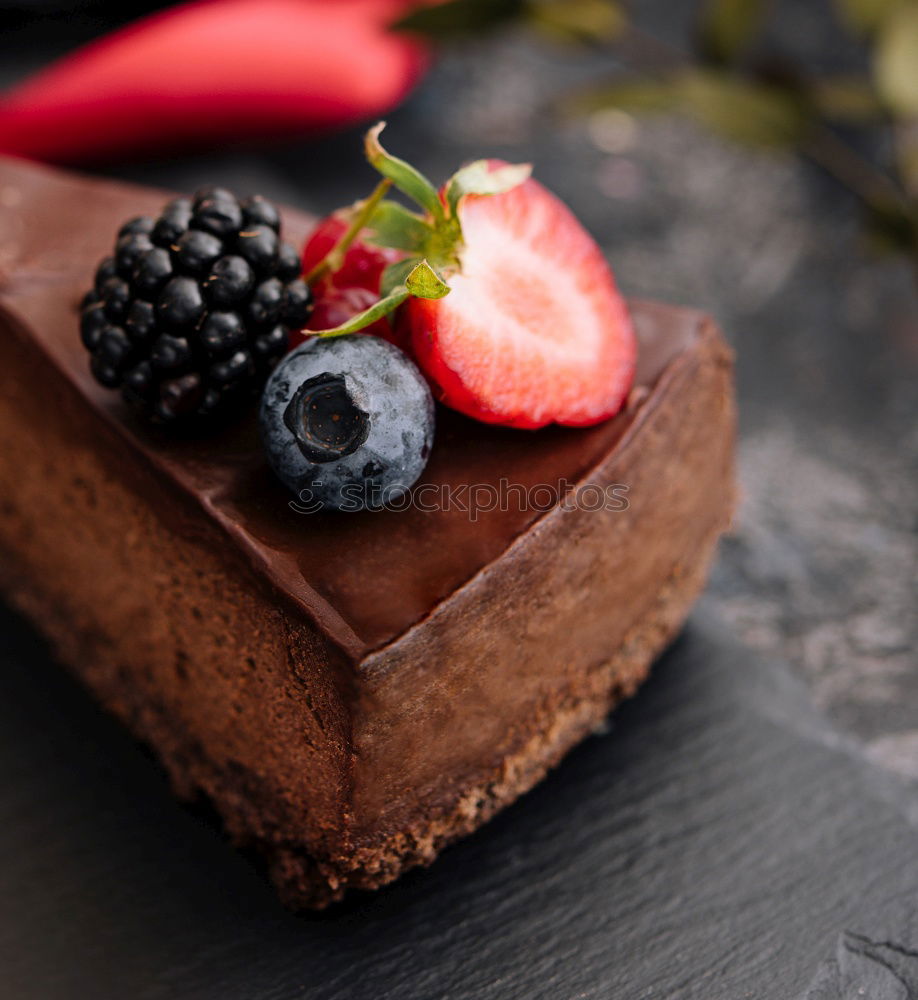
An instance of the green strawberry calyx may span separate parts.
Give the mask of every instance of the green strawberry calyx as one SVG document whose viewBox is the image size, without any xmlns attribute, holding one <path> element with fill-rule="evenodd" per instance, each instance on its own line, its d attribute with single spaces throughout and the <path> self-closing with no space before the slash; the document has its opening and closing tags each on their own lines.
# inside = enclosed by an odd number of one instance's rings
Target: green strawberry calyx
<svg viewBox="0 0 918 1000">
<path fill-rule="evenodd" d="M 321 338 L 355 333 L 392 312 L 410 297 L 440 299 L 450 292 L 449 277 L 460 271 L 464 243 L 458 208 L 466 195 L 495 195 L 511 190 L 529 178 L 532 169 L 530 164 L 504 165 L 492 169 L 487 160 L 475 161 L 463 167 L 448 180 L 441 195 L 429 180 L 413 166 L 387 152 L 378 140 L 386 122 L 380 122 L 368 131 L 365 138 L 365 152 L 368 162 L 384 177 L 371 195 L 348 209 L 349 227 L 326 257 L 306 277 L 311 285 L 340 267 L 349 246 L 360 236 L 369 244 L 398 250 L 406 254 L 405 258 L 388 266 L 383 273 L 378 301 L 340 326 L 331 329 L 309 332 Z M 416 204 L 420 212 L 385 197 L 392 186 Z"/>
</svg>

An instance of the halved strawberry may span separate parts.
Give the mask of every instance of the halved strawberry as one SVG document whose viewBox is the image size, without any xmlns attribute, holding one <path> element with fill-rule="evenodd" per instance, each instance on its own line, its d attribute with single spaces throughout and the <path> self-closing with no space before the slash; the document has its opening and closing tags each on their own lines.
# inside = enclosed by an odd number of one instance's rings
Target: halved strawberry
<svg viewBox="0 0 918 1000">
<path fill-rule="evenodd" d="M 510 191 L 492 195 L 465 195 L 456 208 L 465 243 L 460 253 L 460 270 L 448 278 L 450 294 L 440 299 L 411 298 L 401 307 L 399 321 L 409 330 L 415 358 L 445 404 L 480 420 L 531 429 L 553 423 L 578 426 L 591 425 L 617 413 L 632 386 L 637 349 L 627 309 L 600 249 L 567 207 L 544 187 L 531 178 Z"/>
<path fill-rule="evenodd" d="M 530 168 L 480 160 L 459 171 L 439 193 L 416 169 L 386 153 L 379 143 L 380 124 L 367 135 L 367 157 L 380 172 L 426 211 L 423 216 L 381 199 L 367 215 L 369 239 L 409 255 L 383 272 L 380 300 L 361 315 L 322 334 L 330 336 L 356 332 L 398 308 L 397 329 L 409 334 L 415 358 L 443 403 L 481 421 L 535 429 L 551 423 L 585 427 L 613 416 L 622 407 L 634 379 L 636 343 L 627 309 L 599 247 L 564 204 L 529 176 Z"/>
</svg>

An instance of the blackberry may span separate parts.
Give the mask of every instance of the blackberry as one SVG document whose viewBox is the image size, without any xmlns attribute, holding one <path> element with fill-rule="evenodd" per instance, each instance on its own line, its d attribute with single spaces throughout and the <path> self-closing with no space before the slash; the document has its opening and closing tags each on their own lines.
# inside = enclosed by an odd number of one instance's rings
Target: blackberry
<svg viewBox="0 0 918 1000">
<path fill-rule="evenodd" d="M 254 274 L 248 263 L 240 256 L 231 255 L 219 258 L 204 283 L 205 290 L 212 307 L 225 308 L 235 306 L 248 298 L 255 281 Z"/>
<path fill-rule="evenodd" d="M 80 323 L 80 331 L 83 344 L 90 352 L 94 352 L 98 345 L 102 332 L 109 324 L 109 320 L 105 310 L 105 305 L 100 301 L 87 305 L 82 311 Z"/>
<path fill-rule="evenodd" d="M 258 194 L 242 201 L 241 206 L 246 227 L 261 225 L 268 226 L 276 232 L 280 231 L 280 219 L 277 210 L 273 204 Z"/>
<path fill-rule="evenodd" d="M 107 257 L 99 265 L 96 271 L 95 278 L 95 291 L 100 294 L 105 284 L 109 279 L 117 277 L 116 265 L 114 257 Z"/>
<path fill-rule="evenodd" d="M 132 282 L 135 295 L 144 296 L 146 301 L 152 301 L 168 280 L 172 277 L 173 269 L 170 254 L 165 248 L 154 247 L 141 255 L 133 271 Z"/>
<path fill-rule="evenodd" d="M 211 234 L 219 238 L 226 238 L 238 233 L 243 226 L 242 210 L 236 198 L 229 192 L 221 188 L 215 188 L 204 192 L 200 192 L 195 196 L 191 226 L 195 228 Z"/>
<path fill-rule="evenodd" d="M 164 328 L 172 330 L 193 328 L 204 316 L 205 304 L 201 288 L 193 278 L 180 276 L 171 278 L 159 295 L 156 302 L 156 311 L 157 319 Z"/>
<path fill-rule="evenodd" d="M 178 198 L 170 202 L 165 206 L 161 215 L 154 225 L 151 236 L 152 241 L 159 246 L 168 247 L 175 242 L 190 225 L 192 216 L 192 203 L 190 199 Z"/>
<path fill-rule="evenodd" d="M 295 280 L 302 275 L 302 261 L 296 249 L 290 244 L 282 243 L 279 249 L 277 271 L 277 277 L 286 282 Z"/>
<path fill-rule="evenodd" d="M 261 327 L 269 327 L 277 324 L 280 320 L 285 298 L 285 288 L 279 279 L 271 278 L 259 284 L 255 289 L 248 304 L 246 311 L 246 317 L 255 325 Z"/>
<path fill-rule="evenodd" d="M 172 248 L 176 269 L 181 272 L 195 276 L 206 275 L 219 258 L 223 252 L 223 244 L 218 238 L 208 233 L 194 229 L 188 229 L 173 243 Z"/>
<path fill-rule="evenodd" d="M 214 187 L 200 190 L 191 198 L 177 198 L 165 205 L 158 218 L 139 216 L 124 223 L 117 234 L 112 254 L 99 263 L 92 286 L 80 306 L 80 337 L 90 356 L 90 370 L 101 385 L 120 390 L 125 400 L 144 416 L 160 424 L 185 425 L 234 413 L 258 395 L 275 363 L 287 352 L 289 330 L 303 328 L 312 310 L 312 294 L 302 278 L 298 251 L 279 240 L 280 218 L 275 206 L 258 195 L 240 201 L 226 189 Z"/>
<path fill-rule="evenodd" d="M 257 225 L 239 232 L 236 244 L 237 251 L 250 265 L 259 276 L 263 277 L 276 272 L 279 254 L 279 239 L 277 233 L 269 227 L 264 225 Z"/>
<path fill-rule="evenodd" d="M 99 291 L 108 317 L 114 323 L 120 322 L 124 319 L 131 301 L 131 291 L 129 285 L 122 279 L 115 277 L 107 280 Z"/>
<path fill-rule="evenodd" d="M 147 216 L 140 216 L 132 219 L 122 225 L 118 232 L 119 238 L 132 234 L 142 234 L 147 235 L 151 234 L 155 225 L 155 220 Z"/>
<path fill-rule="evenodd" d="M 130 280 L 141 257 L 148 251 L 153 249 L 153 245 L 148 234 L 142 233 L 127 233 L 119 238 L 116 245 L 115 259 L 116 269 L 119 276 L 126 280 Z"/>
</svg>

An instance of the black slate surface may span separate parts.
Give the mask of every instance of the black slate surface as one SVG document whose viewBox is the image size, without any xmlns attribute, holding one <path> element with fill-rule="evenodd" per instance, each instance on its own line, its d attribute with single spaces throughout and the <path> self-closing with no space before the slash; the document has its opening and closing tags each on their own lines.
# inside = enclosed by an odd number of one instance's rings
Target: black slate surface
<svg viewBox="0 0 918 1000">
<path fill-rule="evenodd" d="M 864 762 L 807 705 L 806 690 L 784 665 L 752 657 L 702 609 L 638 698 L 619 710 L 608 733 L 589 739 L 539 788 L 433 866 L 376 895 L 362 895 L 322 916 L 285 914 L 254 867 L 225 843 L 217 827 L 174 802 L 156 765 L 55 665 L 27 626 L 6 617 L 0 704 L 0 966 L 4 995 L 25 1000 L 153 998 L 309 998 L 315 1000 L 458 998 L 791 998 L 816 981 L 811 997 L 892 1000 L 914 996 L 918 934 L 918 833 L 905 822 L 896 781 Z M 865 995 L 849 991 L 861 979 L 871 987 Z M 841 961 L 831 962 L 842 932 Z"/>
<path fill-rule="evenodd" d="M 709 308 L 738 348 L 743 506 L 700 611 L 639 696 L 614 715 L 609 733 L 586 741 L 543 785 L 426 871 L 318 917 L 284 913 L 253 863 L 233 851 L 208 817 L 175 803 L 156 764 L 59 668 L 24 622 L 0 611 L 0 997 L 27 1000 L 139 1000 L 515 998 L 914 1000 L 918 997 L 918 545 L 914 500 L 918 479 L 918 300 L 910 268 L 866 251 L 852 200 L 817 171 L 795 160 L 739 151 L 679 119 L 602 118 L 561 124 L 545 110 L 552 96 L 608 64 L 602 55 L 571 55 L 510 35 L 447 52 L 415 98 L 390 117 L 390 144 L 439 179 L 466 158 L 484 154 L 535 162 L 538 176 L 567 200 L 602 242 L 626 292 Z M 255 190 L 320 214 L 365 192 L 373 179 L 357 158 L 359 132 L 272 148 L 98 168 L 111 175 L 188 190 L 208 181 Z M 1 85 L 127 14 L 104 0 L 69 9 L 40 0 L 20 0 L 0 10 Z M 825 68 L 846 70 L 856 63 L 818 0 L 780 2 L 779 42 Z M 694 5 L 641 0 L 645 26 L 678 40 Z"/>
</svg>

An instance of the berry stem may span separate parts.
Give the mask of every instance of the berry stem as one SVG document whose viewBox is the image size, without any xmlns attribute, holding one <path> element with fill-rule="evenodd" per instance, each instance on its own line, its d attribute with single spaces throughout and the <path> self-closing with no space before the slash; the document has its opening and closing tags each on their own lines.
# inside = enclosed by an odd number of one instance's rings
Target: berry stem
<svg viewBox="0 0 918 1000">
<path fill-rule="evenodd" d="M 450 292 L 449 286 L 430 264 L 427 260 L 407 262 L 412 265 L 411 270 L 402 282 L 370 307 L 338 327 L 312 332 L 320 338 L 330 338 L 355 333 L 393 312 L 410 296 L 432 299 L 442 298 Z"/>
<path fill-rule="evenodd" d="M 366 133 L 364 145 L 366 157 L 370 165 L 385 177 L 390 179 L 400 191 L 415 201 L 438 222 L 443 222 L 445 218 L 444 206 L 437 191 L 429 180 L 415 167 L 403 160 L 388 153 L 379 142 L 379 136 L 385 126 L 386 122 L 379 122 Z"/>
<path fill-rule="evenodd" d="M 304 332 L 321 338 L 326 339 L 358 332 L 374 322 L 391 313 L 409 297 L 409 291 L 405 285 L 401 285 L 366 310 L 353 316 L 348 322 L 337 327 L 325 330 Z"/>
<path fill-rule="evenodd" d="M 334 273 L 341 268 L 346 254 L 351 245 L 363 229 L 367 226 L 377 207 L 392 186 L 392 181 L 385 177 L 376 187 L 369 197 L 363 200 L 349 227 L 325 257 L 317 263 L 305 277 L 305 281 L 311 287 L 330 274 Z"/>
</svg>

